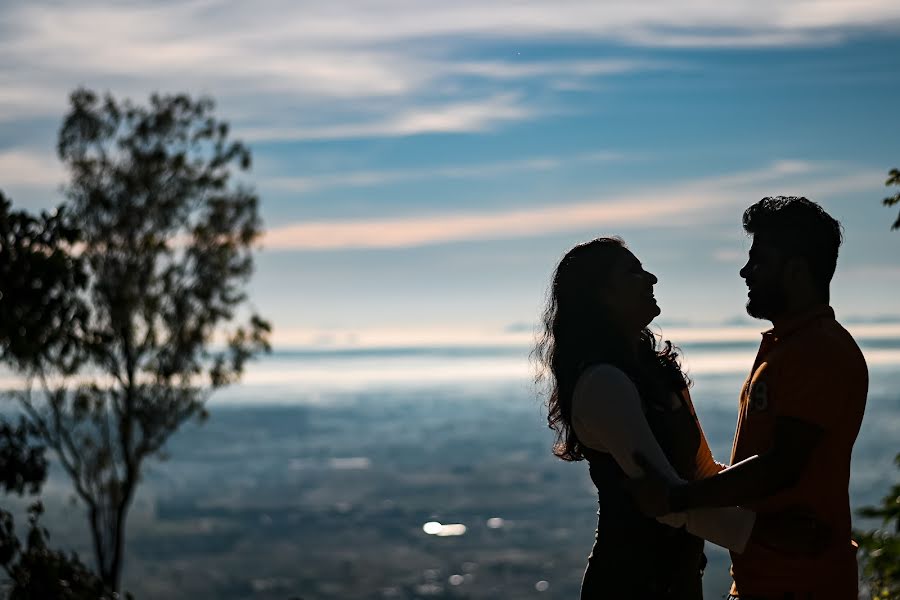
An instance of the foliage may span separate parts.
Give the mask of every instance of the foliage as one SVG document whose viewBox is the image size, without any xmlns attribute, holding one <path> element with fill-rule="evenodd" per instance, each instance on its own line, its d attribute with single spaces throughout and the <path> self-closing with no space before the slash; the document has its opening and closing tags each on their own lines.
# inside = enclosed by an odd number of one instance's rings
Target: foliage
<svg viewBox="0 0 900 600">
<path fill-rule="evenodd" d="M 34 600 L 52 598 L 66 600 L 100 600 L 114 598 L 97 575 L 83 564 L 74 552 L 67 554 L 48 547 L 49 533 L 37 523 L 44 508 L 39 501 L 29 506 L 29 527 L 24 548 L 16 534 L 12 513 L 0 509 L 0 565 L 6 573 L 8 580 L 3 596 L 8 600 Z M 44 456 L 45 448 L 35 441 L 33 426 L 21 419 L 17 427 L 0 420 L 0 471 L 4 475 L 0 485 L 5 493 L 37 494 L 47 474 L 47 462 Z"/>
<path fill-rule="evenodd" d="M 44 253 L 70 268 L 69 285 L 61 287 L 51 303 L 26 299 L 27 310 L 62 311 L 44 342 L 9 344 L 2 358 L 26 376 L 27 388 L 16 396 L 42 442 L 54 451 L 87 510 L 95 557 L 101 579 L 110 590 L 119 589 L 126 518 L 146 458 L 163 456 L 165 442 L 186 420 L 206 417 L 204 405 L 212 390 L 238 380 L 246 361 L 259 351 L 268 351 L 269 324 L 254 313 L 242 326 L 230 327 L 247 298 L 242 288 L 253 272 L 252 248 L 260 233 L 257 198 L 247 187 L 231 184 L 232 171 L 250 168 L 250 151 L 240 143 L 228 141 L 228 125 L 213 118 L 213 101 L 185 96 L 152 96 L 147 107 L 80 89 L 71 94 L 71 106 L 60 131 L 57 152 L 71 174 L 65 206 L 55 216 L 60 226 L 55 235 L 47 216 L 12 231 L 13 242 L 29 248 L 29 239 L 47 240 Z M 21 263 L 23 288 L 36 280 Z M 22 341 L 43 330 L 22 330 Z"/>
<path fill-rule="evenodd" d="M 83 287 L 86 280 L 78 259 L 65 250 L 77 240 L 77 231 L 66 225 L 60 210 L 34 217 L 23 211 L 11 211 L 11 203 L 0 191 L 0 359 L 17 366 L 25 366 L 32 356 L 55 362 L 64 369 L 74 369 L 76 341 L 69 334 L 74 330 L 61 324 L 76 322 L 85 316 L 84 308 L 78 302 L 62 301 L 70 291 Z M 98 576 L 82 564 L 77 555 L 52 550 L 48 545 L 49 534 L 38 522 L 43 506 L 38 501 L 29 507 L 29 528 L 24 544 L 17 538 L 12 514 L 0 509 L 0 565 L 8 577 L 1 595 L 11 600 L 58 598 L 69 600 L 93 600 L 112 597 Z M 0 489 L 7 494 L 38 494 L 47 474 L 46 448 L 34 423 L 20 417 L 17 425 L 0 418 Z"/>
<path fill-rule="evenodd" d="M 22 211 L 13 211 L 11 201 L 0 191 L 0 360 L 24 370 L 36 361 L 52 363 L 65 372 L 77 370 L 78 360 L 76 356 L 80 327 L 87 315 L 87 310 L 80 298 L 72 293 L 86 285 L 86 276 L 81 259 L 69 251 L 79 238 L 79 231 L 68 221 L 64 206 L 36 217 Z"/>
<path fill-rule="evenodd" d="M 885 186 L 896 185 L 900 186 L 900 169 L 892 169 L 889 173 L 889 178 L 885 181 Z M 891 196 L 884 198 L 883 203 L 886 206 L 891 206 L 900 203 L 900 191 Z M 896 229 L 900 229 L 900 213 L 892 226 L 892 230 Z"/>
<path fill-rule="evenodd" d="M 38 522 L 44 508 L 38 501 L 29 507 L 29 528 L 24 549 L 15 534 L 13 519 L 9 513 L 0 510 L 0 563 L 11 581 L 6 598 L 10 600 L 42 600 L 50 598 L 61 600 L 112 600 L 119 595 L 109 591 L 102 580 L 91 570 L 85 566 L 74 552 L 69 554 L 48 548 L 49 533 Z M 131 594 L 126 594 L 126 598 L 132 598 Z"/>
<path fill-rule="evenodd" d="M 882 519 L 882 526 L 878 530 L 866 532 L 854 532 L 858 539 L 864 562 L 864 576 L 868 582 L 873 599 L 882 600 L 900 598 L 900 483 L 896 483 L 891 489 L 878 507 L 864 507 L 857 512 L 861 517 Z M 896 465 L 900 468 L 900 453 L 894 459 Z"/>
<path fill-rule="evenodd" d="M 47 474 L 47 463 L 44 453 L 45 449 L 42 445 L 33 443 L 34 427 L 24 419 L 20 419 L 19 424 L 15 427 L 5 420 L 0 420 L 0 485 L 7 493 L 11 492 L 22 494 L 27 491 L 32 494 L 37 494 Z"/>
</svg>

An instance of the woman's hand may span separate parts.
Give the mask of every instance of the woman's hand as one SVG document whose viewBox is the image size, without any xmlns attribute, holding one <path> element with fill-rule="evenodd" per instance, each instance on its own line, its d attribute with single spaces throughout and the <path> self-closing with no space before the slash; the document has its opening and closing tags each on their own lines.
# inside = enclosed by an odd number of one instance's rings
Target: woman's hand
<svg viewBox="0 0 900 600">
<path fill-rule="evenodd" d="M 641 453 L 635 453 L 632 458 L 643 471 L 642 477 L 625 480 L 623 484 L 643 514 L 650 517 L 658 517 L 672 512 L 670 504 L 671 485 L 661 472 L 654 467 Z"/>
</svg>

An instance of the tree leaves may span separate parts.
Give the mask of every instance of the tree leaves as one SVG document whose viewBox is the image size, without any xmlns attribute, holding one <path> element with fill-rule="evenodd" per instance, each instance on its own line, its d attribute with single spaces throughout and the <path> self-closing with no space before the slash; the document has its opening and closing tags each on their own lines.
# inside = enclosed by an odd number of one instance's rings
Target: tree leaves
<svg viewBox="0 0 900 600">
<path fill-rule="evenodd" d="M 869 585 L 872 597 L 879 600 L 888 600 L 900 596 L 900 483 L 894 485 L 883 499 L 881 505 L 864 507 L 857 511 L 858 515 L 868 518 L 878 518 L 882 520 L 882 527 L 876 530 L 867 532 L 855 531 L 854 535 L 858 540 L 863 560 L 863 574 Z M 894 464 L 900 468 L 900 452 L 894 459 Z"/>
<path fill-rule="evenodd" d="M 0 484 L 6 493 L 12 492 L 21 495 L 27 491 L 32 494 L 37 493 L 46 477 L 47 469 L 47 461 L 45 457 L 45 447 L 34 440 L 38 434 L 34 426 L 24 419 L 20 419 L 19 423 L 16 427 L 4 420 L 0 420 Z"/>
<path fill-rule="evenodd" d="M 269 348 L 270 324 L 255 314 L 244 324 L 232 324 L 246 298 L 244 286 L 253 272 L 253 247 L 261 232 L 257 195 L 249 188 L 231 183 L 233 172 L 250 169 L 250 149 L 228 138 L 229 126 L 213 116 L 214 101 L 185 95 L 152 95 L 147 106 L 78 88 L 73 94 L 59 134 L 57 153 L 72 177 L 64 190 L 68 200 L 56 214 L 34 217 L 10 211 L 10 203 L 0 196 L 0 254 L 0 283 L 4 297 L 0 301 L 0 357 L 38 385 L 36 393 L 30 387 L 19 395 L 25 413 L 43 442 L 56 452 L 88 511 L 101 578 L 110 589 L 118 589 L 125 519 L 145 458 L 161 454 L 168 438 L 188 419 L 205 417 L 204 403 L 213 389 L 239 380 L 247 360 Z"/>
<path fill-rule="evenodd" d="M 27 372 L 43 362 L 52 362 L 56 369 L 66 373 L 75 372 L 84 356 L 80 355 L 79 340 L 85 326 L 88 310 L 79 292 L 86 285 L 87 277 L 83 262 L 72 250 L 79 243 L 79 230 L 70 223 L 65 206 L 36 216 L 20 211 L 11 211 L 11 203 L 0 191 L 0 359 Z"/>
<path fill-rule="evenodd" d="M 49 533 L 38 523 L 44 508 L 39 501 L 29 506 L 29 526 L 24 547 L 15 535 L 13 519 L 10 514 L 0 510 L 0 564 L 8 575 L 11 585 L 7 596 L 8 600 L 35 600 L 52 598 L 56 600 L 112 600 L 119 597 L 111 592 L 94 572 L 84 565 L 75 553 L 68 554 L 51 549 L 48 545 Z M 126 594 L 125 599 L 132 599 L 131 594 Z"/>
<path fill-rule="evenodd" d="M 892 169 L 889 173 L 889 176 L 885 183 L 886 186 L 895 185 L 900 186 L 900 170 L 896 169 Z M 891 196 L 887 197 L 883 201 L 884 206 L 892 206 L 900 202 L 900 191 Z M 892 225 L 891 230 L 900 229 L 900 213 L 898 213 L 898 217 Z"/>
</svg>

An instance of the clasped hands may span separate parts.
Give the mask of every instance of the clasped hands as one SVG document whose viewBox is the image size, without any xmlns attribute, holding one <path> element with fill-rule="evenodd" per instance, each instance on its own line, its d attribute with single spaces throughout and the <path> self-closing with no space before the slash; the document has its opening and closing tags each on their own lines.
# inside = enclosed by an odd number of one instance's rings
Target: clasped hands
<svg viewBox="0 0 900 600">
<path fill-rule="evenodd" d="M 650 517 L 659 517 L 676 511 L 671 505 L 671 498 L 674 486 L 668 480 L 654 465 L 641 454 L 636 452 L 633 456 L 634 461 L 644 472 L 642 477 L 625 480 L 623 484 L 625 488 L 630 494 L 643 514 Z"/>
<path fill-rule="evenodd" d="M 751 541 L 787 556 L 806 557 L 814 557 L 821 554 L 829 544 L 831 537 L 831 528 L 809 510 L 802 507 L 793 507 L 774 513 L 757 513 L 751 537 Z M 672 497 L 677 495 L 677 484 L 673 484 L 649 461 L 638 452 L 632 457 L 644 473 L 642 477 L 625 480 L 624 487 L 631 495 L 641 512 L 650 517 L 658 517 L 685 509 Z"/>
</svg>

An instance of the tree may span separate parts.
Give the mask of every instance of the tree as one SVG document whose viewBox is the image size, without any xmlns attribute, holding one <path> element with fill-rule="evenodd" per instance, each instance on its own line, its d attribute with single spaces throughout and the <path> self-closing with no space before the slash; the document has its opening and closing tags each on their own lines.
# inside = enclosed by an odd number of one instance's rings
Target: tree
<svg viewBox="0 0 900 600">
<path fill-rule="evenodd" d="M 109 590 L 100 577 L 83 564 L 74 552 L 67 554 L 61 551 L 51 549 L 48 544 L 49 534 L 38 522 L 43 510 L 42 503 L 36 502 L 29 507 L 29 528 L 24 547 L 15 534 L 14 522 L 10 513 L 0 510 L 0 563 L 10 580 L 9 588 L 4 596 L 8 600 L 42 600 L 50 598 L 57 600 L 112 600 L 119 596 Z M 126 594 L 126 598 L 132 599 L 131 594 Z"/>
<path fill-rule="evenodd" d="M 900 169 L 892 169 L 889 173 L 889 178 L 885 181 L 885 186 L 896 185 L 900 186 Z M 891 196 L 883 199 L 883 204 L 886 206 L 891 206 L 900 203 L 900 191 Z M 896 229 L 900 229 L 900 213 L 892 226 L 892 230 Z"/>
<path fill-rule="evenodd" d="M 50 597 L 59 600 L 111 600 L 115 597 L 96 574 L 83 564 L 74 551 L 68 554 L 49 548 L 49 533 L 38 522 L 44 508 L 39 501 L 29 507 L 29 528 L 24 545 L 17 537 L 12 514 L 0 509 L 0 566 L 5 571 L 9 581 L 2 596 L 8 600 L 42 600 Z M 5 493 L 37 494 L 47 476 L 47 462 L 44 455 L 45 448 L 35 440 L 36 430 L 22 418 L 16 427 L 5 420 L 0 420 L 0 472 L 3 476 L 0 486 Z"/>
<path fill-rule="evenodd" d="M 0 509 L 0 564 L 9 579 L 8 591 L 2 596 L 11 600 L 20 600 L 44 598 L 57 598 L 69 600 L 82 600 L 104 598 L 105 591 L 101 580 L 81 563 L 77 556 L 51 550 L 47 544 L 49 533 L 37 523 L 43 508 L 38 501 L 29 508 L 29 530 L 24 547 L 16 535 L 12 513 Z M 22 419 L 16 427 L 4 420 L 0 422 L 0 470 L 3 476 L 0 486 L 5 493 L 37 493 L 46 477 L 47 462 L 44 456 L 44 447 L 35 443 L 33 427 Z"/>
<path fill-rule="evenodd" d="M 868 581 L 873 600 L 888 600 L 900 597 L 900 483 L 896 483 L 883 499 L 880 507 L 864 507 L 857 512 L 861 517 L 882 519 L 882 526 L 877 530 L 866 532 L 855 532 L 864 560 L 863 574 Z M 896 466 L 900 467 L 900 453 L 894 459 Z"/>
<path fill-rule="evenodd" d="M 22 211 L 10 211 L 11 203 L 0 192 L 0 360 L 22 365 L 38 356 L 61 358 L 69 336 L 59 326 L 62 320 L 78 320 L 80 307 L 75 303 L 59 302 L 64 294 L 83 285 L 84 279 L 77 259 L 69 256 L 61 246 L 62 241 L 74 241 L 75 233 L 64 225 L 59 211 L 34 217 Z M 13 514 L 0 509 L 0 564 L 8 579 L 2 596 L 11 600 L 55 598 L 69 600 L 94 600 L 112 597 L 99 577 L 84 565 L 74 553 L 67 554 L 51 549 L 48 544 L 49 533 L 37 523 L 43 508 L 39 501 L 29 506 L 29 528 L 24 544 L 16 535 Z M 46 447 L 41 444 L 35 426 L 22 417 L 15 426 L 5 418 L 0 418 L 0 490 L 7 494 L 38 494 L 47 474 Z"/>
<path fill-rule="evenodd" d="M 269 324 L 254 313 L 241 325 L 233 325 L 247 301 L 243 288 L 253 271 L 252 249 L 260 233 L 257 196 L 246 186 L 232 183 L 232 170 L 248 171 L 252 157 L 243 143 L 228 141 L 228 125 L 214 118 L 211 99 L 152 95 L 148 107 L 79 89 L 71 94 L 71 107 L 59 132 L 58 155 L 71 174 L 59 222 L 75 234 L 48 250 L 71 258 L 73 286 L 62 291 L 57 300 L 71 318 L 62 320 L 42 352 L 25 352 L 8 360 L 26 377 L 26 388 L 16 396 L 39 437 L 54 452 L 87 510 L 97 568 L 104 585 L 115 592 L 120 586 L 126 519 L 146 458 L 162 456 L 166 441 L 186 420 L 206 418 L 205 402 L 213 390 L 238 380 L 248 359 L 268 349 Z M 78 268 L 83 268 L 84 281 L 79 281 Z"/>
<path fill-rule="evenodd" d="M 880 507 L 867 506 L 859 510 L 858 514 L 864 517 L 882 519 L 882 527 L 877 530 L 865 532 L 856 531 L 864 563 L 863 569 L 864 577 L 868 580 L 873 600 L 885 600 L 900 597 L 900 483 L 894 485 L 883 499 Z M 900 186 L 900 169 L 892 169 L 885 183 L 886 186 L 896 185 Z M 882 201 L 885 206 L 891 206 L 900 203 L 900 191 Z M 892 225 L 891 230 L 900 229 L 900 213 Z M 896 454 L 894 462 L 900 468 L 900 454 Z"/>
<path fill-rule="evenodd" d="M 72 225 L 64 205 L 35 217 L 24 211 L 13 211 L 11 201 L 0 191 L 0 360 L 21 371 L 30 372 L 32 366 L 50 362 L 68 375 L 77 370 L 79 362 L 78 338 L 89 312 L 80 293 L 85 289 L 87 278 L 82 258 L 72 253 L 71 248 L 80 241 L 78 229 Z"/>
</svg>

